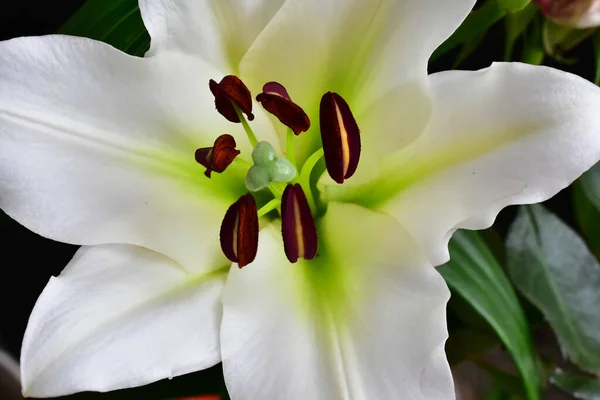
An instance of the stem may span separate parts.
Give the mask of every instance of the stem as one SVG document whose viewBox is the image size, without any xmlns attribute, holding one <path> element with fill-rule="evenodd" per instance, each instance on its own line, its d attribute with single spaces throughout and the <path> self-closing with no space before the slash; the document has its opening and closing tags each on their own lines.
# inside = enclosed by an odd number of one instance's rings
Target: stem
<svg viewBox="0 0 600 400">
<path fill-rule="evenodd" d="M 317 209 L 313 194 L 310 185 L 310 179 L 311 173 L 316 164 L 321 158 L 324 154 L 324 150 L 321 148 L 314 153 L 307 159 L 302 168 L 298 181 L 303 188 L 310 206 L 311 210 L 316 214 Z"/>
<path fill-rule="evenodd" d="M 258 141 L 255 135 L 249 125 L 244 115 L 243 114 L 236 105 L 232 103 L 235 110 L 245 131 L 250 142 L 253 148 L 258 144 Z"/>
<path fill-rule="evenodd" d="M 295 135 L 292 129 L 288 129 L 287 133 L 286 144 L 286 158 L 291 162 L 294 167 L 296 167 L 295 147 L 294 144 Z"/>
<path fill-rule="evenodd" d="M 304 164 L 300 173 L 300 175 L 299 180 L 303 180 L 309 178 L 312 171 L 316 164 L 321 158 L 324 154 L 324 150 L 321 148 L 314 153 L 308 158 Z M 307 178 L 304 177 L 306 176 Z"/>
<path fill-rule="evenodd" d="M 276 198 L 277 199 L 273 199 L 266 204 L 258 210 L 258 216 L 259 218 L 263 216 L 280 206 L 281 202 L 280 200 Z"/>
<path fill-rule="evenodd" d="M 271 182 L 268 186 L 268 188 L 276 198 L 281 199 L 283 195 L 283 193 L 287 184 L 276 182 Z"/>
</svg>

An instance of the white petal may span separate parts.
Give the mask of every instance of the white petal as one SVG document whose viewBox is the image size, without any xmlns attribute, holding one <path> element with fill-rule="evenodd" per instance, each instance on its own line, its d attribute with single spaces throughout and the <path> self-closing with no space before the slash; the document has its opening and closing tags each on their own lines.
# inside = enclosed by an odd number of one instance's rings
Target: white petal
<svg viewBox="0 0 600 400">
<path fill-rule="evenodd" d="M 274 225 L 261 231 L 259 251 L 256 261 L 242 269 L 232 268 L 223 293 L 224 312 L 221 328 L 221 344 L 223 364 L 227 387 L 233 399 L 284 399 L 289 400 L 378 399 L 445 400 L 453 398 L 452 380 L 444 352 L 444 343 L 447 337 L 445 310 L 449 292 L 441 276 L 424 260 L 412 238 L 391 218 L 354 205 L 331 203 L 323 220 L 319 223 L 320 249 L 315 260 L 290 264 L 282 253 L 281 232 Z"/>
<path fill-rule="evenodd" d="M 374 143 L 370 147 L 386 153 L 407 143 L 422 131 L 429 115 L 430 104 L 426 78 L 428 60 L 431 54 L 459 25 L 474 5 L 474 0 L 458 0 L 441 2 L 437 0 L 389 0 L 375 1 L 353 0 L 288 0 L 258 37 L 242 61 L 241 68 L 242 77 L 252 90 L 258 91 L 265 82 L 276 80 L 285 86 L 293 100 L 305 109 L 311 119 L 313 129 L 298 138 L 302 148 L 301 157 L 305 157 L 319 144 L 318 109 L 321 96 L 328 91 L 337 92 L 348 101 L 362 130 L 365 143 Z"/>
<path fill-rule="evenodd" d="M 221 174 L 213 174 L 213 179 L 204 178 L 202 167 L 194 161 L 195 148 L 210 146 L 218 135 L 227 132 L 235 135 L 247 159 L 249 152 L 242 126 L 228 122 L 216 112 L 212 95 L 208 89 L 209 78 L 220 79 L 222 75 L 196 58 L 181 54 L 165 53 L 149 59 L 130 57 L 104 44 L 85 39 L 65 36 L 52 36 L 41 38 L 23 38 L 0 43 L 0 196 L 0 207 L 10 216 L 33 231 L 55 240 L 79 244 L 126 243 L 143 246 L 165 254 L 175 259 L 187 268 L 196 268 L 214 249 L 218 254 L 218 229 L 226 208 L 244 192 L 243 173 L 233 182 L 235 166 Z M 259 130 L 268 137 L 269 128 Z M 262 121 L 269 126 L 269 121 L 263 116 Z"/>
<path fill-rule="evenodd" d="M 482 229 L 491 225 L 499 211 L 507 205 L 541 202 L 555 195 L 598 161 L 600 154 L 600 89 L 584 79 L 549 68 L 515 63 L 498 63 L 487 69 L 475 72 L 453 71 L 431 75 L 434 109 L 430 125 L 419 139 L 397 155 L 388 167 L 388 177 L 396 191 L 395 196 L 383 209 L 395 215 L 429 252 L 432 263 L 441 264 L 448 259 L 447 242 L 456 228 Z"/>
<path fill-rule="evenodd" d="M 191 275 L 165 256 L 138 247 L 123 245 L 82 247 L 58 278 L 52 278 L 39 298 L 30 317 L 24 339 L 21 355 L 22 389 L 27 396 L 50 397 L 81 391 L 107 391 L 141 385 L 207 368 L 219 362 L 219 326 L 221 315 L 220 295 L 227 269 L 201 275 Z"/>
<path fill-rule="evenodd" d="M 151 36 L 151 47 L 147 55 L 153 55 L 163 51 L 177 50 L 196 55 L 225 72 L 237 74 L 240 61 L 257 36 L 281 6 L 285 0 L 140 0 L 140 8 L 144 22 Z"/>
</svg>

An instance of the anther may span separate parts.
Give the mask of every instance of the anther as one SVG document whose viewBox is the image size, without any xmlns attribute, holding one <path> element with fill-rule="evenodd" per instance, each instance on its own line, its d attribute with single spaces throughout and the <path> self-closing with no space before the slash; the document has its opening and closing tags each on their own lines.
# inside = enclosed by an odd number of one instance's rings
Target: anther
<svg viewBox="0 0 600 400">
<path fill-rule="evenodd" d="M 263 86 L 263 92 L 257 95 L 256 100 L 261 103 L 264 108 L 270 113 L 276 116 L 282 123 L 290 128 L 297 135 L 310 129 L 310 120 L 302 108 L 293 102 L 284 86 L 276 82 L 269 82 Z"/>
<path fill-rule="evenodd" d="M 246 266 L 254 260 L 257 254 L 259 229 L 258 216 L 256 202 L 251 194 L 245 194 L 228 209 L 223 220 L 220 231 L 220 242 L 222 250 L 225 255 L 230 261 L 238 263 L 239 268 Z"/>
<path fill-rule="evenodd" d="M 218 83 L 211 79 L 208 86 L 215 97 L 215 104 L 217 111 L 225 117 L 229 121 L 237 123 L 241 122 L 239 117 L 236 112 L 234 105 L 238 107 L 240 111 L 247 115 L 247 119 L 251 121 L 255 118 L 252 112 L 252 97 L 250 91 L 240 79 L 233 75 L 227 75 Z"/>
<path fill-rule="evenodd" d="M 285 254 L 290 262 L 295 263 L 300 257 L 308 260 L 315 257 L 317 249 L 317 234 L 315 225 L 306 196 L 300 184 L 291 184 L 286 187 L 283 194 L 281 204 L 282 234 Z"/>
<path fill-rule="evenodd" d="M 355 173 L 359 161 L 361 148 L 360 131 L 348 104 L 341 96 L 336 93 L 329 92 L 322 96 L 320 107 L 320 128 L 326 166 L 329 174 L 334 181 L 341 184 L 344 180 L 349 178 Z"/>
<path fill-rule="evenodd" d="M 206 168 L 205 175 L 210 178 L 213 171 L 219 173 L 223 172 L 233 161 L 236 156 L 240 154 L 240 151 L 236 149 L 236 142 L 232 135 L 223 134 L 215 140 L 213 147 L 209 147 L 197 149 L 195 153 L 195 160 Z"/>
</svg>

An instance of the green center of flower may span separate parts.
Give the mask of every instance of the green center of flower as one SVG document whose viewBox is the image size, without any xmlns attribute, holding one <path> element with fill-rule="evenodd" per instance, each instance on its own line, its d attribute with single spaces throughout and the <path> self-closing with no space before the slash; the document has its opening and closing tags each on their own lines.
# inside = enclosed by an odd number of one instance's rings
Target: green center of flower
<svg viewBox="0 0 600 400">
<path fill-rule="evenodd" d="M 308 158 L 300 168 L 296 165 L 295 148 L 295 137 L 310 129 L 310 120 L 302 108 L 293 102 L 286 89 L 278 82 L 269 82 L 263 86 L 263 91 L 256 98 L 268 112 L 272 114 L 288 127 L 285 155 L 278 155 L 271 143 L 258 141 L 248 122 L 254 119 L 252 112 L 252 100 L 250 92 L 240 79 L 234 76 L 226 76 L 218 83 L 211 79 L 209 86 L 215 98 L 216 110 L 233 123 L 241 123 L 253 148 L 252 163 L 236 158 L 240 153 L 232 136 L 225 134 L 218 137 L 212 147 L 198 149 L 195 155 L 196 161 L 206 167 L 205 175 L 210 178 L 212 172 L 222 173 L 234 160 L 248 165 L 245 186 L 250 192 L 239 199 L 228 209 L 221 226 L 220 240 L 223 253 L 241 268 L 253 261 L 257 253 L 258 243 L 259 219 L 273 211 L 278 211 L 282 226 L 282 236 L 285 253 L 290 262 L 295 263 L 300 257 L 310 261 L 317 253 L 317 233 L 314 220 L 317 215 L 326 209 L 326 204 L 317 204 L 316 199 L 320 199 L 316 187 L 311 182 L 312 175 L 319 160 L 324 156 L 327 171 L 333 180 L 341 184 L 356 172 L 360 156 L 360 132 L 349 106 L 343 98 L 336 93 L 328 92 L 322 96 L 319 116 L 322 146 Z M 264 191 L 269 194 L 270 199 L 258 210 L 253 193 L 258 194 Z"/>
</svg>

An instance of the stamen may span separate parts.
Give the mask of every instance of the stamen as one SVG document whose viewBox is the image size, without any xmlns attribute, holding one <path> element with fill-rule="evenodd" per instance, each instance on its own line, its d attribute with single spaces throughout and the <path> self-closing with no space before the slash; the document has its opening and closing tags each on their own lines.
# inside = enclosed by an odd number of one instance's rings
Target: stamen
<svg viewBox="0 0 600 400">
<path fill-rule="evenodd" d="M 306 188 L 310 188 L 310 184 L 311 176 L 313 170 L 315 166 L 323 156 L 324 152 L 322 148 L 311 155 L 305 162 L 303 166 L 299 176 L 298 181 L 302 187 Z M 317 206 L 315 201 L 311 190 L 307 190 L 307 198 L 311 209 L 315 212 L 317 211 Z"/>
<path fill-rule="evenodd" d="M 253 147 L 254 147 L 259 143 L 257 138 L 256 136 L 247 122 L 242 112 L 238 107 L 234 105 L 234 110 L 245 131 L 248 138 L 248 139 Z"/>
<path fill-rule="evenodd" d="M 212 171 L 219 173 L 223 172 L 233 161 L 240 151 L 236 149 L 236 143 L 234 137 L 228 134 L 222 134 L 215 141 L 213 147 L 201 148 L 196 150 L 195 155 L 195 160 L 206 168 L 205 175 L 210 179 Z"/>
<path fill-rule="evenodd" d="M 335 182 L 342 184 L 345 179 L 350 178 L 355 172 L 357 168 L 360 156 L 361 147 L 360 136 L 360 131 L 348 104 L 341 96 L 336 93 L 329 92 L 322 96 L 320 107 L 320 126 L 326 166 L 329 174 Z"/>
<path fill-rule="evenodd" d="M 293 102 L 284 86 L 276 82 L 269 82 L 263 86 L 263 92 L 258 95 L 255 99 L 269 112 L 277 117 L 282 123 L 290 128 L 297 135 L 310 129 L 310 120 L 302 108 Z"/>
<path fill-rule="evenodd" d="M 235 123 L 241 122 L 235 107 L 239 108 L 246 115 L 251 122 L 254 118 L 252 111 L 252 97 L 250 91 L 240 79 L 233 75 L 227 75 L 218 83 L 211 79 L 208 86 L 215 97 L 215 104 L 217 111 L 221 114 L 228 120 Z"/>
<path fill-rule="evenodd" d="M 258 218 L 262 217 L 272 211 L 276 209 L 280 206 L 281 202 L 279 199 L 273 199 L 270 201 L 258 210 Z"/>
<path fill-rule="evenodd" d="M 252 262 L 255 258 L 257 253 L 259 228 L 256 202 L 251 194 L 244 195 L 228 209 L 223 220 L 220 231 L 220 242 L 222 250 L 225 255 L 230 261 L 238 263 L 240 269 Z"/>
<path fill-rule="evenodd" d="M 317 234 L 315 224 L 304 192 L 299 184 L 289 184 L 283 193 L 281 205 L 282 233 L 285 254 L 290 262 L 295 263 L 300 257 L 308 260 L 315 257 L 317 249 Z"/>
<path fill-rule="evenodd" d="M 295 142 L 294 144 L 294 141 L 295 135 L 293 130 L 290 127 L 287 132 L 286 143 L 286 156 L 287 158 L 294 167 L 296 167 Z"/>
</svg>

